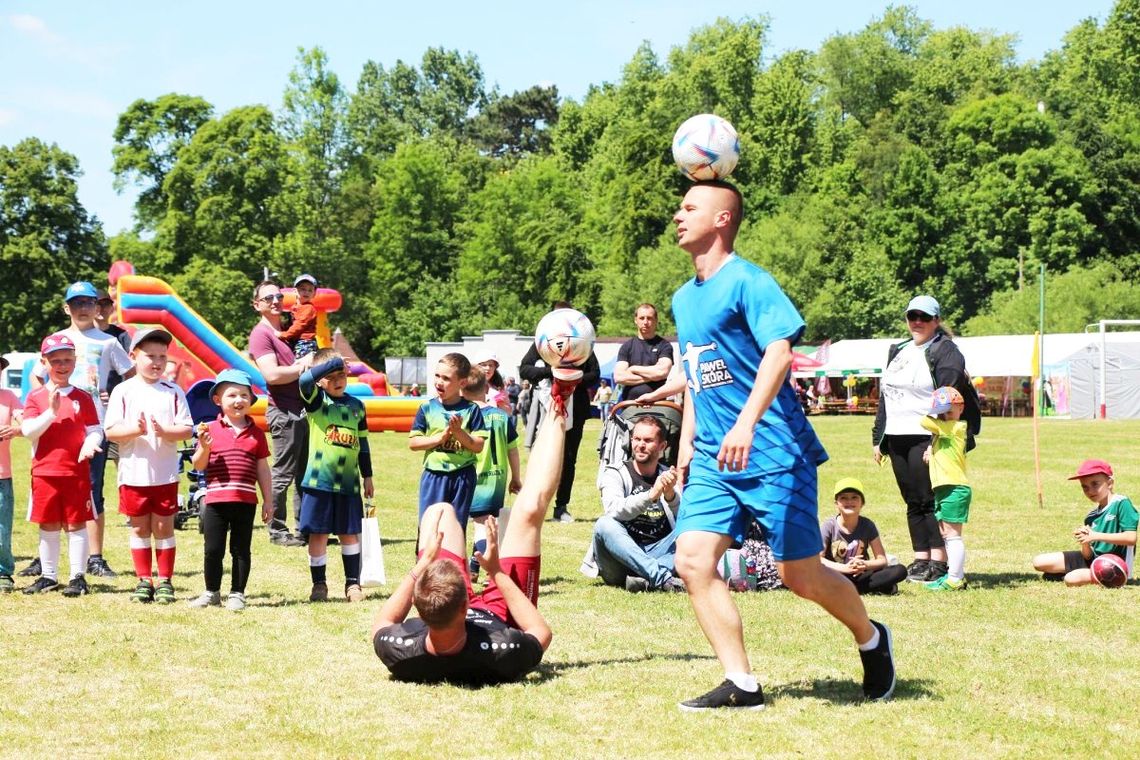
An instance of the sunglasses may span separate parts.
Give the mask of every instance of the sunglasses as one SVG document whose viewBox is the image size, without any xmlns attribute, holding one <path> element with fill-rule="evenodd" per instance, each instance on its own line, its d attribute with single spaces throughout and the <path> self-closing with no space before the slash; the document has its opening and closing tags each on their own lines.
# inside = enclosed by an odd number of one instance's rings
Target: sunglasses
<svg viewBox="0 0 1140 760">
<path fill-rule="evenodd" d="M 284 297 L 281 293 L 264 296 L 259 298 L 259 300 L 266 303 L 277 302 L 283 301 Z"/>
<path fill-rule="evenodd" d="M 934 318 L 933 316 L 920 311 L 908 311 L 905 316 L 908 321 L 917 321 L 925 323 L 931 322 Z"/>
<path fill-rule="evenodd" d="M 82 308 L 89 307 L 93 307 L 97 305 L 97 300 L 93 298 L 81 297 L 71 299 L 67 302 L 70 307 L 78 307 Z"/>
</svg>

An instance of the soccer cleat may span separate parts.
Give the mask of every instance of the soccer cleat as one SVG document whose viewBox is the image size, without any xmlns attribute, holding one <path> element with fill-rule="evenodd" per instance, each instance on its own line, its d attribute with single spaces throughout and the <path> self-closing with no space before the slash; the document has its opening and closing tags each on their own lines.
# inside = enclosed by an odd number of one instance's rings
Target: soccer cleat
<svg viewBox="0 0 1140 760">
<path fill-rule="evenodd" d="M 155 597 L 155 589 L 150 579 L 144 578 L 139 580 L 137 585 L 132 595 L 132 601 L 143 603 L 149 603 L 153 601 Z"/>
<path fill-rule="evenodd" d="M 0 576 L 0 593 L 12 593 L 15 589 L 15 584 L 12 576 L 5 574 Z"/>
<path fill-rule="evenodd" d="M 169 579 L 162 579 L 156 588 L 154 594 L 154 600 L 161 604 L 168 604 L 172 603 L 176 600 L 174 587 Z"/>
<path fill-rule="evenodd" d="M 964 578 L 955 580 L 950 578 L 948 575 L 944 575 L 938 579 L 924 584 L 925 589 L 932 591 L 959 591 L 967 588 L 969 582 Z"/>
<path fill-rule="evenodd" d="M 83 575 L 81 574 L 71 579 L 65 588 L 61 592 L 64 597 L 72 598 L 81 596 L 89 593 L 88 585 Z"/>
<path fill-rule="evenodd" d="M 345 592 L 345 596 L 348 602 L 360 602 L 364 600 L 365 596 L 363 591 L 360 585 L 354 583 L 346 586 Z"/>
<path fill-rule="evenodd" d="M 726 679 L 716 688 L 696 698 L 679 703 L 681 711 L 692 712 L 714 709 L 730 709 L 761 710 L 765 708 L 765 704 L 762 689 L 758 688 L 754 693 L 741 689 L 730 680 Z"/>
<path fill-rule="evenodd" d="M 220 593 L 216 591 L 204 591 L 201 595 L 189 601 L 188 605 L 193 608 L 205 608 L 211 606 L 220 606 L 221 602 Z"/>
<path fill-rule="evenodd" d="M 880 641 L 873 650 L 859 652 L 864 669 L 863 690 L 865 698 L 871 701 L 886 701 L 892 696 L 896 685 L 896 677 L 893 653 L 893 643 L 890 629 L 885 625 L 872 620 L 872 624 L 880 633 Z"/>
<path fill-rule="evenodd" d="M 112 569 L 103 557 L 93 556 L 89 558 L 87 565 L 87 574 L 98 577 L 111 578 L 116 578 L 118 574 Z"/>
<path fill-rule="evenodd" d="M 237 592 L 231 592 L 228 596 L 225 605 L 226 609 L 233 612 L 240 612 L 246 608 L 246 601 L 243 593 Z"/>
<path fill-rule="evenodd" d="M 915 559 L 907 568 L 907 575 L 906 580 L 910 582 L 925 582 L 929 580 L 928 575 L 930 567 L 930 561 L 926 559 Z"/>
<path fill-rule="evenodd" d="M 48 578 L 44 576 L 40 576 L 33 584 L 23 589 L 23 593 L 27 595 L 50 592 L 59 588 L 59 584 L 57 580 L 53 578 Z"/>
<path fill-rule="evenodd" d="M 41 563 L 39 558 L 34 558 L 27 567 L 16 574 L 22 577 L 35 577 L 41 575 L 42 571 Z"/>
<path fill-rule="evenodd" d="M 314 583 L 312 587 L 309 599 L 310 602 L 323 602 L 328 600 L 328 588 L 326 583 Z"/>
</svg>

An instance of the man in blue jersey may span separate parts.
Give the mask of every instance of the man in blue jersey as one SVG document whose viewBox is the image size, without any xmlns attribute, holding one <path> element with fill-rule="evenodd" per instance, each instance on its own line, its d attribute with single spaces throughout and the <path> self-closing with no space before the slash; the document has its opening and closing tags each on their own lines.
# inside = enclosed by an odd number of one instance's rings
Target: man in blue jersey
<svg viewBox="0 0 1140 760">
<path fill-rule="evenodd" d="M 819 558 L 822 547 L 817 516 L 817 466 L 828 458 L 788 382 L 792 348 L 804 330 L 804 321 L 769 273 L 733 254 L 744 205 L 738 189 L 725 182 L 697 182 L 687 192 L 675 217 L 679 246 L 691 255 L 696 275 L 675 293 L 672 303 L 687 384 L 678 466 L 685 479 L 677 528 L 676 569 L 684 581 L 700 625 L 727 673 L 722 685 L 679 706 L 687 711 L 727 708 L 762 709 L 765 703 L 744 648 L 741 617 L 716 569 L 717 561 L 731 545 L 742 543 L 749 519 L 757 519 L 773 552 L 783 583 L 797 594 L 819 604 L 851 630 L 864 664 L 863 693 L 869 700 L 886 700 L 894 692 L 895 676 L 890 629 L 870 619 L 855 588 L 839 574 L 824 567 Z"/>
</svg>

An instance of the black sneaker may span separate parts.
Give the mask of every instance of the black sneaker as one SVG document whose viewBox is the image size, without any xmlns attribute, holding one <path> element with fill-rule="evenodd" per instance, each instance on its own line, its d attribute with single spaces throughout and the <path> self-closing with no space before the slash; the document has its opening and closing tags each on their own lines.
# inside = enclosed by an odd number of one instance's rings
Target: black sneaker
<svg viewBox="0 0 1140 760">
<path fill-rule="evenodd" d="M 89 593 L 89 589 L 86 580 L 82 574 L 76 576 L 70 580 L 66 587 L 61 592 L 64 597 L 78 597 Z"/>
<path fill-rule="evenodd" d="M 176 601 L 175 590 L 170 579 L 162 579 L 154 591 L 154 601 L 161 604 L 169 604 Z"/>
<path fill-rule="evenodd" d="M 917 559 L 907 566 L 907 575 L 906 580 L 910 582 L 923 583 L 927 582 L 931 562 L 927 559 Z"/>
<path fill-rule="evenodd" d="M 0 593 L 12 593 L 15 589 L 15 584 L 12 576 L 3 573 L 0 577 Z"/>
<path fill-rule="evenodd" d="M 89 558 L 87 565 L 87 573 L 96 577 L 113 578 L 117 578 L 118 574 L 113 570 L 102 556 L 93 556 Z"/>
<path fill-rule="evenodd" d="M 132 601 L 143 603 L 149 603 L 153 601 L 155 596 L 155 589 L 150 579 L 139 579 L 136 587 L 131 597 Z"/>
<path fill-rule="evenodd" d="M 864 672 L 863 691 L 865 698 L 871 701 L 886 701 L 892 696 L 896 685 L 896 678 L 891 631 L 887 626 L 875 621 L 871 621 L 880 634 L 880 642 L 874 650 L 860 651 Z"/>
<path fill-rule="evenodd" d="M 702 711 L 712 709 L 731 709 L 762 710 L 765 706 L 762 689 L 758 688 L 756 692 L 749 692 L 739 688 L 731 680 L 726 679 L 719 686 L 705 694 L 693 699 L 682 702 L 678 705 L 682 711 L 691 712 Z"/>
<path fill-rule="evenodd" d="M 648 591 L 650 587 L 649 581 L 638 576 L 627 576 L 625 582 L 625 589 L 632 593 L 639 593 Z"/>
<path fill-rule="evenodd" d="M 30 586 L 23 589 L 23 593 L 27 595 L 50 592 L 59 588 L 59 582 L 55 579 L 41 576 Z"/>
<path fill-rule="evenodd" d="M 17 573 L 17 575 L 24 577 L 31 577 L 40 576 L 42 572 L 41 562 L 39 558 L 34 558 L 27 567 Z"/>
<path fill-rule="evenodd" d="M 927 582 L 932 582 L 937 580 L 948 574 L 948 566 L 946 562 L 930 561 L 927 573 Z"/>
</svg>

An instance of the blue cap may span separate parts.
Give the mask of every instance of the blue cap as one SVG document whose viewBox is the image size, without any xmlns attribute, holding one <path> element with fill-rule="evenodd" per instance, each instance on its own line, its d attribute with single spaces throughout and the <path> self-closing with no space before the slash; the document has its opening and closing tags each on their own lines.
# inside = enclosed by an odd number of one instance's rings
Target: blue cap
<svg viewBox="0 0 1140 760">
<path fill-rule="evenodd" d="M 913 298 L 909 303 L 906 309 L 907 312 L 912 311 L 919 311 L 934 317 L 940 317 L 940 305 L 933 297 L 926 295 L 921 295 Z"/>
<path fill-rule="evenodd" d="M 242 385 L 249 387 L 251 395 L 256 395 L 253 389 L 251 380 L 247 373 L 243 371 L 235 369 L 225 369 L 217 375 L 215 382 L 210 391 L 211 398 L 216 393 L 220 385 L 227 383 Z"/>
<path fill-rule="evenodd" d="M 68 287 L 64 297 L 65 303 L 75 298 L 82 297 L 87 297 L 98 300 L 98 292 L 92 283 L 85 281 L 79 281 L 72 284 Z"/>
</svg>

